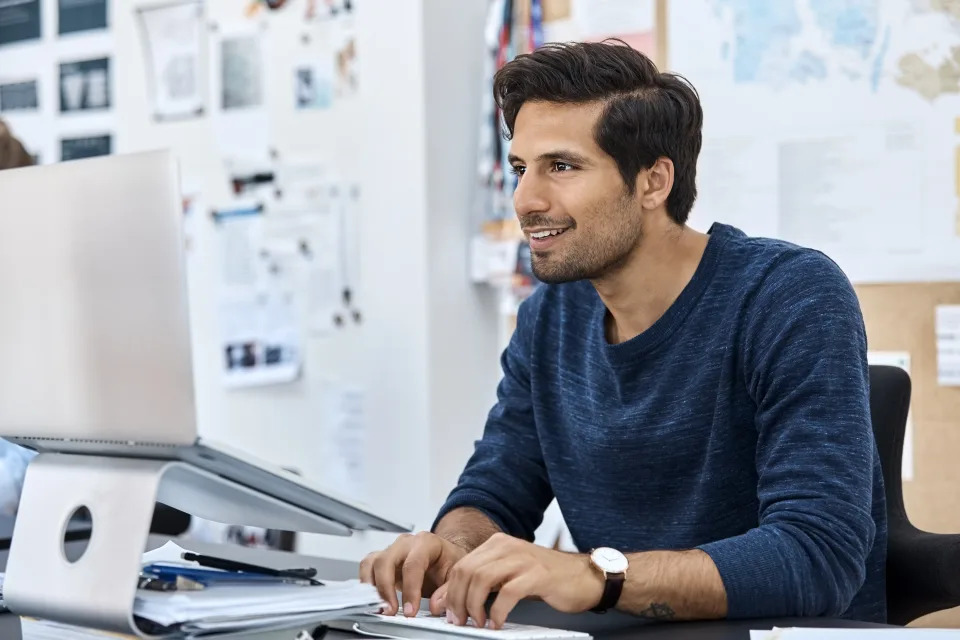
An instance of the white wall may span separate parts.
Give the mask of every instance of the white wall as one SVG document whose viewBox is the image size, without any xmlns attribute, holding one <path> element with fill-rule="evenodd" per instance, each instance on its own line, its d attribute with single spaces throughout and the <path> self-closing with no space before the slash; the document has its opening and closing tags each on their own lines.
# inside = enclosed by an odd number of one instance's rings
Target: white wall
<svg viewBox="0 0 960 640">
<path fill-rule="evenodd" d="M 499 376 L 496 298 L 491 288 L 463 287 L 469 279 L 467 248 L 470 236 L 476 232 L 477 219 L 464 210 L 465 203 L 472 208 L 478 183 L 476 164 L 481 97 L 483 72 L 484 27 L 488 4 L 486 0 L 425 0 L 424 25 L 426 91 L 428 210 L 430 333 L 431 444 L 430 453 L 432 461 L 431 502 L 440 505 L 454 484 L 472 450 L 473 440 L 481 436 L 484 418 L 495 398 L 495 389 Z"/>
<path fill-rule="evenodd" d="M 292 104 L 292 60 L 300 44 L 303 2 L 292 2 L 289 10 L 270 15 L 268 97 L 275 146 L 282 156 L 310 152 L 333 161 L 344 178 L 359 180 L 362 189 L 360 298 L 365 324 L 306 342 L 305 376 L 295 384 L 231 392 L 220 386 L 216 299 L 216 229 L 207 217 L 196 220 L 194 250 L 190 258 L 190 288 L 195 344 L 196 382 L 201 430 L 273 462 L 301 469 L 307 476 L 324 477 L 316 462 L 324 445 L 323 394 L 328 379 L 363 386 L 368 390 L 368 459 L 366 491 L 369 504 L 399 514 L 419 528 L 428 526 L 481 431 L 499 373 L 490 352 L 496 347 L 496 309 L 468 283 L 466 248 L 470 231 L 482 43 L 486 0 L 360 0 L 356 18 L 360 71 L 360 96 L 336 104 L 330 112 L 296 112 Z M 140 35 L 134 12 L 135 6 L 154 4 L 156 0 L 112 0 L 117 148 L 122 152 L 169 146 L 178 151 L 186 183 L 202 185 L 207 206 L 220 206 L 229 201 L 226 178 L 209 118 L 159 125 L 150 117 Z M 354 558 L 390 541 L 388 536 L 368 535 L 346 540 L 301 535 L 301 551 Z M 207 0 L 207 18 L 222 25 L 243 21 L 244 0 Z M 57 0 L 44 0 L 49 32 Z M 57 46 L 51 35 L 48 50 Z"/>
</svg>

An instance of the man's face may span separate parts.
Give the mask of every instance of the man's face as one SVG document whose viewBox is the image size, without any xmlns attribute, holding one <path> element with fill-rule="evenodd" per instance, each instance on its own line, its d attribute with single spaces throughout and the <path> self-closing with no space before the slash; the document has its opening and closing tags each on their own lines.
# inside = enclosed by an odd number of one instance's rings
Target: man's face
<svg viewBox="0 0 960 640">
<path fill-rule="evenodd" d="M 571 105 L 541 102 L 528 102 L 523 105 L 516 119 L 510 153 L 511 164 L 520 177 L 514 196 L 515 209 L 531 249 L 533 273 L 539 280 L 551 284 L 587 279 L 594 280 L 609 274 L 624 264 L 642 239 L 641 207 L 636 198 L 629 195 L 614 160 L 598 147 L 594 139 L 594 128 L 602 110 L 601 104 Z"/>
</svg>

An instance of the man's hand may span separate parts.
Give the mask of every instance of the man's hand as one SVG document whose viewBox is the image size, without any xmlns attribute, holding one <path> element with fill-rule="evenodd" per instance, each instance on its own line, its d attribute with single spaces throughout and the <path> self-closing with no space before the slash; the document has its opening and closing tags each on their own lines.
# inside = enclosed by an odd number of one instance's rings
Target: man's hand
<svg viewBox="0 0 960 640">
<path fill-rule="evenodd" d="M 555 551 L 504 534 L 498 533 L 454 565 L 446 575 L 446 584 L 441 587 L 435 597 L 447 610 L 448 619 L 455 624 L 464 625 L 469 615 L 478 626 L 485 626 L 487 621 L 485 602 L 492 592 L 499 591 L 490 611 L 490 623 L 494 628 L 501 629 L 508 615 L 522 598 L 533 597 L 539 598 L 558 611 L 569 613 L 579 613 L 595 607 L 601 599 L 604 585 L 603 576 L 591 566 L 588 556 Z"/>
<path fill-rule="evenodd" d="M 360 564 L 360 578 L 362 582 L 375 585 L 380 595 L 388 604 L 382 612 L 386 615 L 395 615 L 399 609 L 396 592 L 397 586 L 401 586 L 405 616 L 415 615 L 420 608 L 421 594 L 433 595 L 438 587 L 447 580 L 450 569 L 468 553 L 465 549 L 432 533 L 422 532 L 415 535 L 403 534 L 385 550 L 368 555 Z M 431 611 L 437 615 L 443 612 L 442 605 L 434 597 L 431 601 Z"/>
</svg>

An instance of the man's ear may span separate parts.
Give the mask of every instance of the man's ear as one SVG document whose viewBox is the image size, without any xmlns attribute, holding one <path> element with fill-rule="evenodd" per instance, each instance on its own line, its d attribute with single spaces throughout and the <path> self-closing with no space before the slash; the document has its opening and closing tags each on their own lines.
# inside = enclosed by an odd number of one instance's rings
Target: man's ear
<svg viewBox="0 0 960 640">
<path fill-rule="evenodd" d="M 650 210 L 664 206 L 672 189 L 674 181 L 674 164 L 669 158 L 659 157 L 650 168 L 643 171 L 639 174 L 637 184 L 637 192 L 642 208 Z"/>
</svg>

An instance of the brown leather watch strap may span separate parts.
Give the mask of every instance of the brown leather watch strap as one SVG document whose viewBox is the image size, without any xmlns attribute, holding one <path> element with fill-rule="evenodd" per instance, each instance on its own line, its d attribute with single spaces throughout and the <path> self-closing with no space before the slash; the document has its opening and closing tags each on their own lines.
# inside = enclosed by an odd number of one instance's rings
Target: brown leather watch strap
<svg viewBox="0 0 960 640">
<path fill-rule="evenodd" d="M 606 577 L 603 594 L 599 604 L 590 611 L 598 613 L 604 613 L 616 606 L 620 598 L 625 580 L 625 574 L 620 573 L 616 574 L 606 574 Z"/>
</svg>

